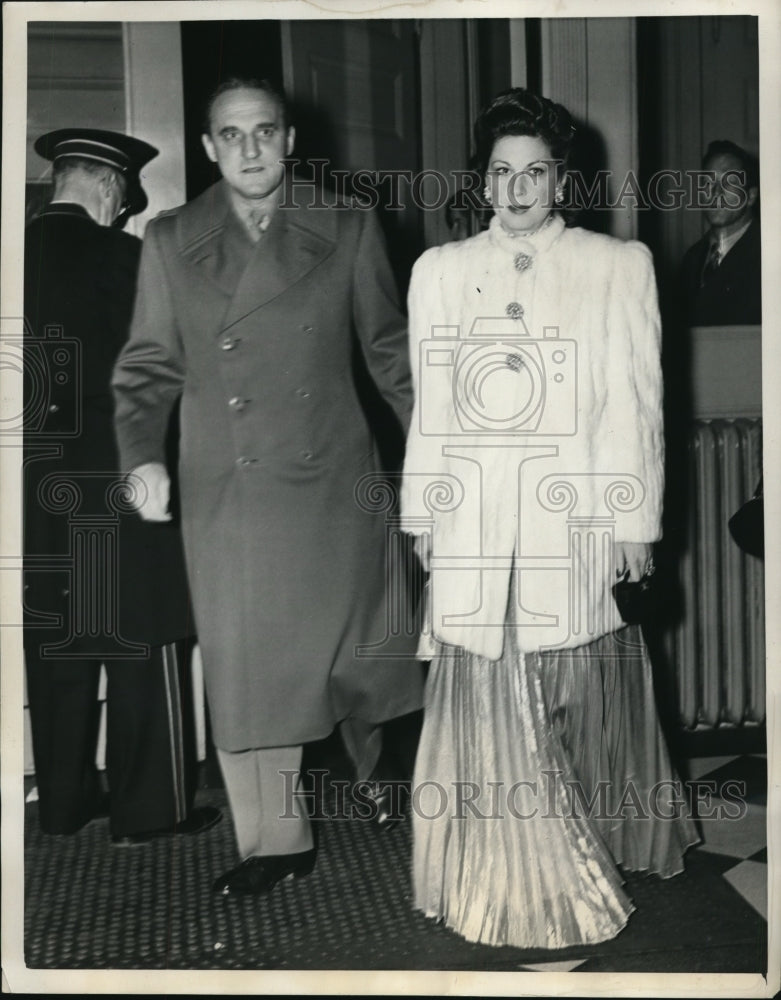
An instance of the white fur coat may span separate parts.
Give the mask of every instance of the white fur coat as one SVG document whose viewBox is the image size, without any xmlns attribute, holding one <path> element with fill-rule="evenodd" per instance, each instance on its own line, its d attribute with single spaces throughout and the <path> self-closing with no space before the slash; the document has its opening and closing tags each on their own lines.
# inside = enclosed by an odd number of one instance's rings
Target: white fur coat
<svg viewBox="0 0 781 1000">
<path fill-rule="evenodd" d="M 652 257 L 645 246 L 565 226 L 556 216 L 533 237 L 510 237 L 494 219 L 489 230 L 468 240 L 428 250 L 415 264 L 409 294 L 410 341 L 416 396 L 404 470 L 402 509 L 405 528 L 416 534 L 432 533 L 432 559 L 429 601 L 433 637 L 492 659 L 501 657 L 513 566 L 517 570 L 515 615 L 524 651 L 581 646 L 621 626 L 611 591 L 615 578 L 613 542 L 653 542 L 660 537 L 663 473 L 662 392 L 659 319 Z"/>
</svg>

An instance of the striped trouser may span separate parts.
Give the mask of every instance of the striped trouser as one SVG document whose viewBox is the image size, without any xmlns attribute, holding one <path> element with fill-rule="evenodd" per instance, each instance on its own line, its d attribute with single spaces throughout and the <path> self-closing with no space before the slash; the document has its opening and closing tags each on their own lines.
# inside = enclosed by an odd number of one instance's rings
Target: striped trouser
<svg viewBox="0 0 781 1000">
<path fill-rule="evenodd" d="M 189 665 L 190 641 L 151 647 L 147 659 L 105 660 L 107 679 L 106 706 L 106 775 L 109 787 L 111 834 L 122 836 L 172 826 L 187 816 L 195 788 L 195 759 Z M 93 814 L 99 793 L 99 779 L 94 760 L 100 713 L 97 697 L 101 661 L 41 659 L 28 649 L 26 659 L 29 703 L 41 827 L 48 833 L 70 833 L 80 828 Z"/>
</svg>

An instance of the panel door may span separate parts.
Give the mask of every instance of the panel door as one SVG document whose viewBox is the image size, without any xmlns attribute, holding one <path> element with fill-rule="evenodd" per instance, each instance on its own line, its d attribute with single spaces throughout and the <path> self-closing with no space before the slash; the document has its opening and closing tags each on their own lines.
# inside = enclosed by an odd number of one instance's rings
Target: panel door
<svg viewBox="0 0 781 1000">
<path fill-rule="evenodd" d="M 418 89 L 417 77 L 418 43 L 414 20 L 383 19 L 342 21 L 291 21 L 282 24 L 283 68 L 286 88 L 296 110 L 297 138 L 296 156 L 302 159 L 316 158 L 329 160 L 329 171 L 347 171 L 352 177 L 367 170 L 378 183 L 381 205 L 380 216 L 387 235 L 393 265 L 403 293 L 407 283 L 409 270 L 420 250 L 420 216 L 412 202 L 409 182 L 391 174 L 395 171 L 416 172 L 419 166 Z M 345 188 L 345 180 L 336 177 L 337 188 Z"/>
</svg>

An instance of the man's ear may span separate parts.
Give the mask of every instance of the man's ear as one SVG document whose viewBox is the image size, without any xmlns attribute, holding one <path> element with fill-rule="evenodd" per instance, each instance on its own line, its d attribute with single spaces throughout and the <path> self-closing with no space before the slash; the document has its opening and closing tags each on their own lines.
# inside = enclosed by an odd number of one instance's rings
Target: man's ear
<svg viewBox="0 0 781 1000">
<path fill-rule="evenodd" d="M 217 158 L 216 149 L 211 136 L 204 132 L 201 137 L 203 146 L 210 161 L 216 164 Z"/>
<path fill-rule="evenodd" d="M 295 128 L 291 126 L 287 129 L 286 150 L 286 156 L 290 156 L 293 152 L 295 143 Z"/>
<path fill-rule="evenodd" d="M 748 188 L 747 195 L 747 204 L 750 208 L 754 206 L 758 198 L 759 190 L 757 186 L 753 186 Z"/>
<path fill-rule="evenodd" d="M 106 169 L 104 173 L 101 174 L 98 181 L 101 193 L 104 197 L 108 197 L 114 188 L 118 183 L 117 177 L 114 171 L 110 169 Z"/>
</svg>

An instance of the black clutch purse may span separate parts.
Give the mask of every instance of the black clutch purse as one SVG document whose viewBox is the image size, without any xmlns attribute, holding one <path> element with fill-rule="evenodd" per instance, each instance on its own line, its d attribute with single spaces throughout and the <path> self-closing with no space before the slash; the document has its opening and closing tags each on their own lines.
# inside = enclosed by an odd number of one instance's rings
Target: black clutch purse
<svg viewBox="0 0 781 1000">
<path fill-rule="evenodd" d="M 644 623 L 654 616 L 655 592 L 652 584 L 653 576 L 649 574 L 635 582 L 625 579 L 619 580 L 612 588 L 612 592 L 621 617 L 625 623 L 631 625 Z"/>
<path fill-rule="evenodd" d="M 730 532 L 737 545 L 744 551 L 753 556 L 764 558 L 764 515 L 763 482 L 761 478 L 753 497 L 749 500 L 730 518 L 728 523 Z"/>
</svg>

